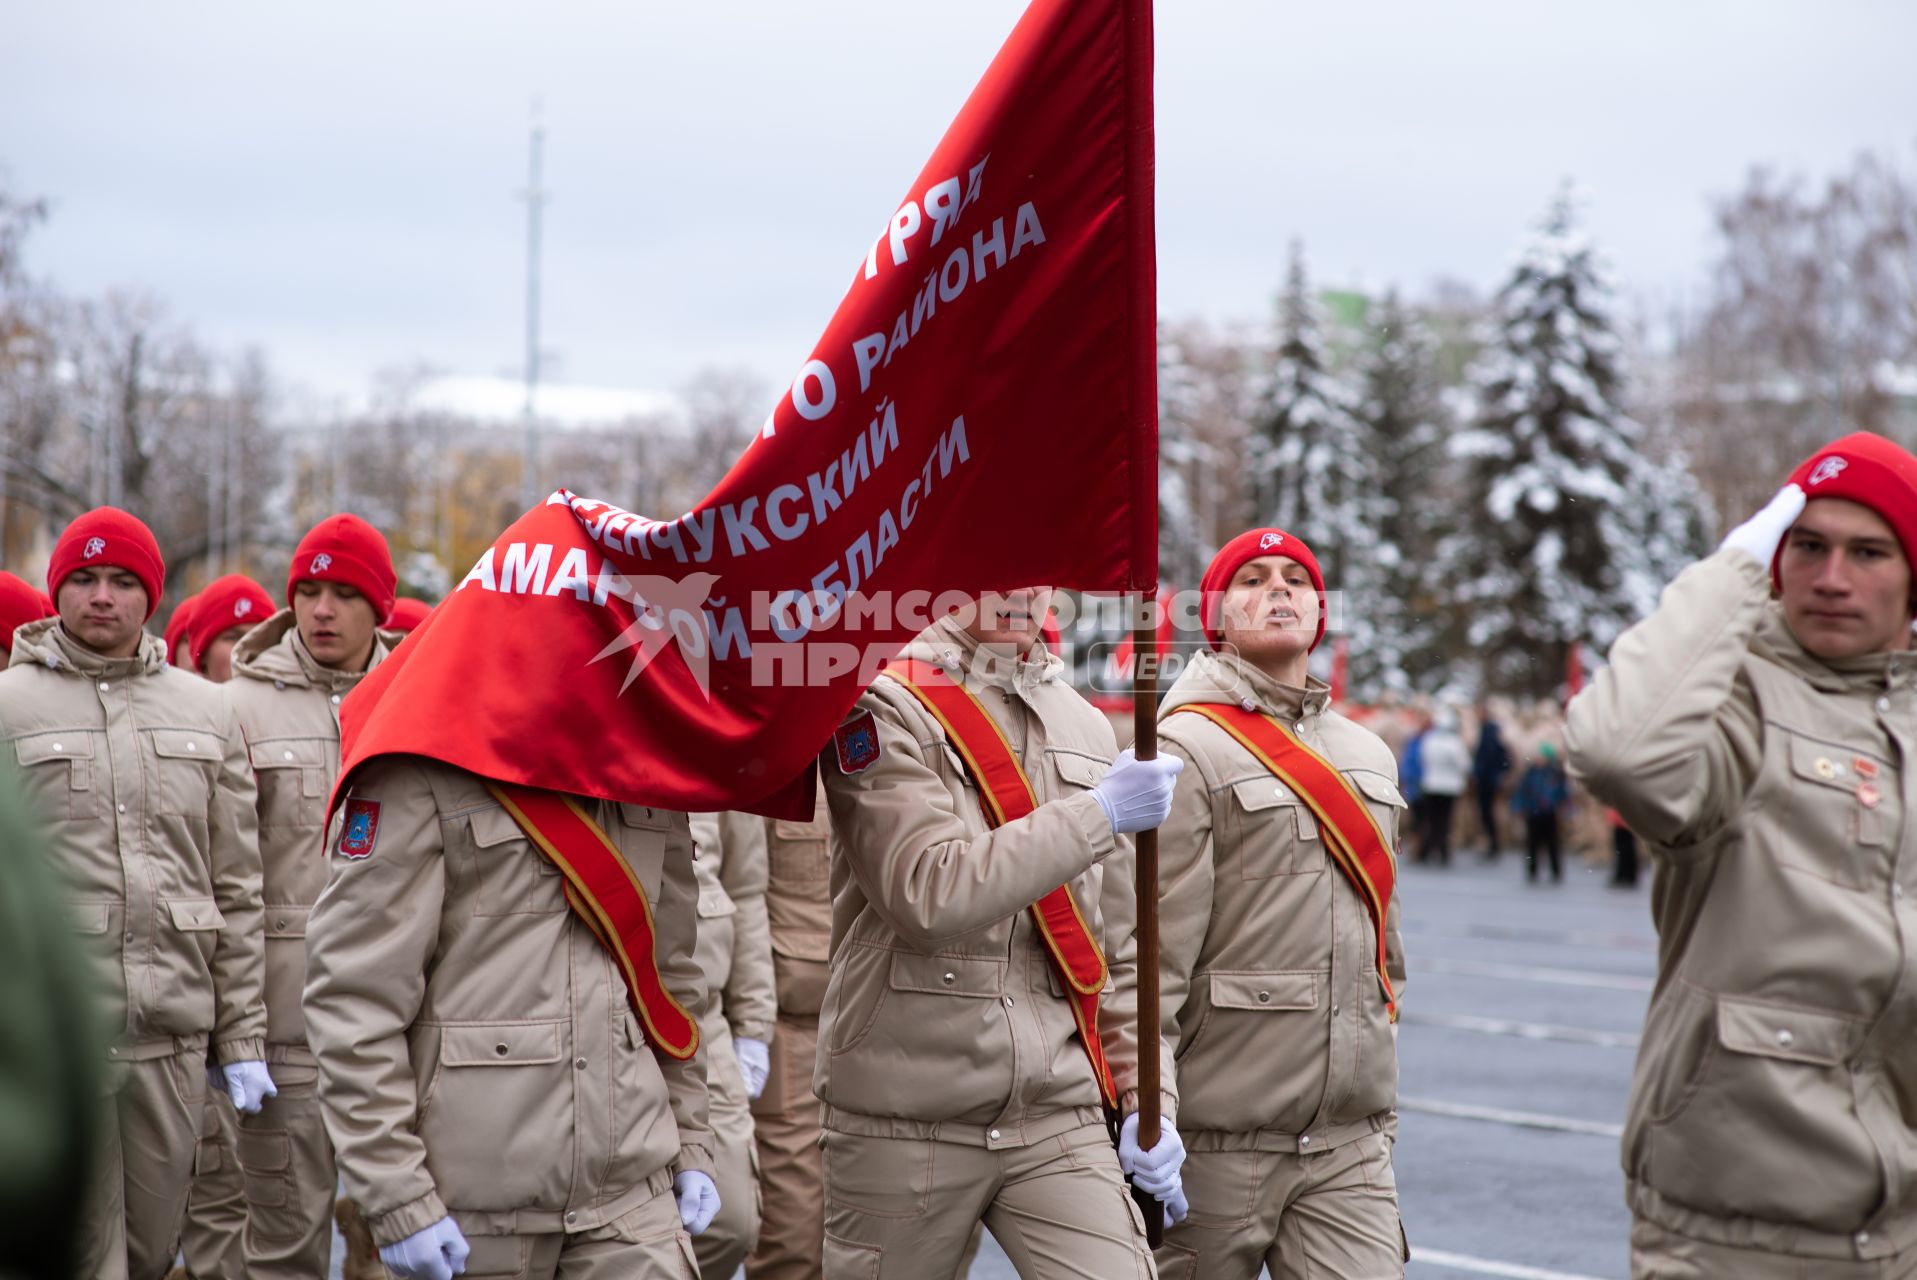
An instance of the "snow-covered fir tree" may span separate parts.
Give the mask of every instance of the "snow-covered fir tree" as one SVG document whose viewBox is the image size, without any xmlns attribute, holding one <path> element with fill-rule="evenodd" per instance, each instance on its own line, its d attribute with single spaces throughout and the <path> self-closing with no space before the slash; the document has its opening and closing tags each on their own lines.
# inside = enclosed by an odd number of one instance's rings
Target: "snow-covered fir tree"
<svg viewBox="0 0 1917 1280">
<path fill-rule="evenodd" d="M 1203 447 L 1195 432 L 1203 393 L 1199 380 L 1175 334 L 1160 326 L 1158 346 L 1159 382 L 1159 575 L 1161 582 L 1176 588 L 1195 586 L 1214 549 L 1206 543 L 1193 491 L 1192 472 Z"/>
<path fill-rule="evenodd" d="M 1349 655 L 1353 693 L 1365 698 L 1387 689 L 1429 688 L 1438 672 L 1445 600 L 1431 571 L 1433 553 L 1456 515 L 1446 457 L 1446 417 L 1436 378 L 1436 342 L 1420 319 L 1392 290 L 1373 308 L 1369 326 L 1371 342 L 1354 371 L 1358 394 L 1356 410 L 1368 439 L 1378 488 L 1377 565 L 1381 589 L 1372 612 L 1374 635 L 1371 649 Z"/>
<path fill-rule="evenodd" d="M 1383 503 L 1366 431 L 1352 408 L 1354 393 L 1326 367 L 1321 310 L 1309 289 L 1302 250 L 1294 243 L 1287 285 L 1280 299 L 1278 345 L 1248 446 L 1249 481 L 1258 521 L 1292 531 L 1312 548 L 1325 574 L 1327 589 L 1342 596 L 1331 621 L 1342 625 L 1354 668 L 1379 656 L 1377 622 L 1382 606 L 1383 587 L 1378 538 Z"/>
<path fill-rule="evenodd" d="M 1578 199 L 1568 185 L 1554 201 L 1497 300 L 1494 332 L 1472 373 L 1473 420 L 1452 438 L 1451 453 L 1465 468 L 1461 527 L 1447 540 L 1443 582 L 1457 611 L 1464 640 L 1478 662 L 1487 691 L 1550 697 L 1563 679 L 1570 644 L 1599 652 L 1654 604 L 1656 590 L 1674 566 L 1689 558 L 1665 509 L 1684 484 L 1680 473 L 1658 468 L 1643 456 L 1643 429 L 1621 409 L 1624 379 L 1611 284 L 1596 252 L 1577 225 Z"/>
</svg>

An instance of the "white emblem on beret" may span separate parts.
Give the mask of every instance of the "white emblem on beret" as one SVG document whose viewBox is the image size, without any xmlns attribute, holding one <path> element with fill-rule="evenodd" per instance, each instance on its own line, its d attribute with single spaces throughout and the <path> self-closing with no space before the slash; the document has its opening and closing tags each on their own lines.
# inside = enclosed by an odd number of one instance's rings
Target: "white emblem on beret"
<svg viewBox="0 0 1917 1280">
<path fill-rule="evenodd" d="M 241 598 L 234 603 L 234 617 L 243 617 L 251 613 L 253 606 L 253 600 L 246 598 Z"/>
<path fill-rule="evenodd" d="M 319 573 L 327 571 L 330 567 L 332 560 L 330 554 L 321 553 L 315 556 L 311 564 L 310 572 Z"/>
<path fill-rule="evenodd" d="M 1820 461 L 1808 477 L 1808 485 L 1814 486 L 1837 477 L 1849 466 L 1847 460 L 1840 456 L 1833 455 Z"/>
<path fill-rule="evenodd" d="M 1260 550 L 1267 550 L 1280 545 L 1283 541 L 1283 535 L 1276 533 L 1265 533 L 1261 539 L 1260 544 Z"/>
<path fill-rule="evenodd" d="M 106 548 L 106 543 L 104 539 L 99 537 L 92 537 L 86 543 L 83 550 L 83 558 L 90 559 L 102 554 Z"/>
</svg>

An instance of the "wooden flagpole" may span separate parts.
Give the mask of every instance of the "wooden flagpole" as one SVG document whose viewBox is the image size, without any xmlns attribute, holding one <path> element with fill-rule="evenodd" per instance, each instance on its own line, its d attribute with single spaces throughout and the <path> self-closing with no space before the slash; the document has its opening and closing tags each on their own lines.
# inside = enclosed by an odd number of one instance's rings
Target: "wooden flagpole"
<svg viewBox="0 0 1917 1280">
<path fill-rule="evenodd" d="M 1151 1151 L 1160 1138 L 1160 1008 L 1159 985 L 1160 951 L 1158 904 L 1158 829 L 1150 828 L 1135 833 L 1136 874 L 1139 1119 L 1137 1139 L 1140 1151 Z M 1157 668 L 1157 629 L 1154 616 L 1155 589 L 1139 593 L 1133 633 L 1134 755 L 1139 760 L 1150 760 L 1156 756 Z M 1133 1187 L 1133 1195 L 1145 1219 L 1148 1244 L 1155 1248 L 1163 1241 L 1163 1206 L 1153 1197 Z"/>
</svg>

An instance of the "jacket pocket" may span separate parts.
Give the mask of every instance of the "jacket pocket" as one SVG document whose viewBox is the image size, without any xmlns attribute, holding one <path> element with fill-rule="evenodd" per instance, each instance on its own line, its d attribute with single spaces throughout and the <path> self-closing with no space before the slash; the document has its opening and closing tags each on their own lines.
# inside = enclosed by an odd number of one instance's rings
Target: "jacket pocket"
<svg viewBox="0 0 1917 1280">
<path fill-rule="evenodd" d="M 1046 748 L 1046 754 L 1061 785 L 1057 794 L 1067 796 L 1095 787 L 1110 767 L 1110 762 L 1098 757 L 1062 748 Z"/>
<path fill-rule="evenodd" d="M 467 822 L 471 848 L 467 856 L 475 883 L 474 916 L 482 917 L 553 914 L 567 910 L 561 876 L 550 860 L 529 841 L 516 821 L 503 807 L 494 806 L 474 811 Z"/>
<path fill-rule="evenodd" d="M 675 821 L 685 825 L 687 818 L 668 810 L 627 803 L 618 804 L 618 830 L 607 829 L 631 869 L 638 878 L 650 902 L 656 906 L 662 892 L 667 844 Z"/>
<path fill-rule="evenodd" d="M 563 1023 L 503 1022 L 441 1025 L 438 1060 L 439 1074 L 417 1123 L 429 1166 L 445 1200 L 481 1212 L 557 1208 L 563 1202 L 574 1161 L 574 1121 L 570 1067 L 564 1060 Z"/>
<path fill-rule="evenodd" d="M 1865 1023 L 1843 1015 L 1720 995 L 1710 1023 L 1711 1048 L 1698 1067 L 1696 1079 L 1670 1118 L 1653 1125 L 1648 1136 L 1648 1182 L 1663 1195 L 1709 1215 L 1805 1224 L 1824 1231 L 1847 1231 L 1869 1216 L 1883 1196 L 1877 1153 L 1857 1115 L 1847 1061 L 1863 1038 Z"/>
<path fill-rule="evenodd" d="M 1384 774 L 1368 770 L 1352 770 L 1345 775 L 1362 795 L 1390 850 L 1395 854 L 1401 834 L 1401 819 L 1408 805 L 1395 783 Z"/>
<path fill-rule="evenodd" d="M 185 935 L 195 946 L 204 962 L 210 966 L 217 947 L 218 931 L 227 923 L 212 898 L 169 899 L 166 904 L 174 930 Z"/>
<path fill-rule="evenodd" d="M 1251 880 L 1322 871 L 1326 864 L 1323 843 L 1316 818 L 1299 793 L 1267 773 L 1230 784 L 1231 799 L 1227 811 L 1236 828 L 1235 843 L 1242 879 Z"/>
<path fill-rule="evenodd" d="M 50 731 L 24 736 L 15 741 L 15 754 L 23 784 L 36 803 L 36 808 L 50 819 L 86 820 L 99 817 L 99 800 L 94 774 L 92 734 L 84 729 Z"/>
<path fill-rule="evenodd" d="M 1856 891 L 1881 885 L 1887 847 L 1901 826 L 1901 784 L 1898 770 L 1889 763 L 1862 756 L 1839 745 L 1794 733 L 1788 735 L 1793 790 L 1797 800 L 1792 806 L 1793 829 L 1775 845 L 1779 862 Z M 1856 769 L 1861 759 L 1871 776 L 1862 776 Z"/>
<path fill-rule="evenodd" d="M 327 744 L 315 739 L 279 738 L 250 743 L 248 749 L 259 792 L 257 806 L 261 828 L 316 829 L 322 824 L 328 769 Z"/>
<path fill-rule="evenodd" d="M 265 1001 L 268 1021 L 267 1040 L 279 1044 L 301 1044 L 306 1042 L 301 1010 L 306 970 L 306 925 L 310 907 L 267 904 L 264 909 L 265 925 Z"/>
<path fill-rule="evenodd" d="M 208 817 L 215 776 L 224 752 L 223 740 L 210 730 L 178 729 L 154 729 L 149 732 L 150 749 L 155 759 L 153 787 L 150 798 L 151 812 L 163 815 L 191 817 L 204 820 Z"/>
<path fill-rule="evenodd" d="M 768 855 L 769 878 L 776 883 L 808 882 L 813 883 L 828 880 L 830 872 L 827 835 L 823 823 L 776 820 L 769 840 Z"/>
<path fill-rule="evenodd" d="M 1309 971 L 1214 971 L 1194 977 L 1194 990 L 1206 992 L 1205 1007 L 1178 1055 L 1178 1080 L 1186 1114 L 1205 1116 L 1207 1126 L 1229 1122 L 1229 1128 L 1273 1126 L 1295 1133 L 1311 1120 L 1325 1091 L 1325 1038 L 1319 992 L 1325 975 Z M 1245 1064 L 1256 1062 L 1260 1070 L 1248 1077 Z"/>
</svg>

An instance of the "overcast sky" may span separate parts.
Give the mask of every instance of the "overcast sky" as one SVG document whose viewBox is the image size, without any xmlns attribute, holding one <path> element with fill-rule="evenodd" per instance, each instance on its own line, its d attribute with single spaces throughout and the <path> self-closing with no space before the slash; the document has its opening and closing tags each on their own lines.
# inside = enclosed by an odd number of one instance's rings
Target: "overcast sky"
<svg viewBox="0 0 1917 1280">
<path fill-rule="evenodd" d="M 811 347 L 865 252 L 1023 7 L 1023 0 L 734 0 L 513 4 L 442 0 L 306 5 L 169 2 L 10 5 L 0 45 L 0 161 L 15 192 L 51 198 L 53 218 L 29 243 L 29 269 L 73 293 L 143 289 L 212 343 L 261 345 L 284 382 L 330 397 L 363 394 L 376 370 L 421 361 L 458 373 L 518 373 L 523 347 L 524 185 L 530 100 L 543 94 L 547 137 L 544 335 L 566 381 L 672 389 L 703 365 L 743 365 L 771 381 L 789 378 Z M 1664 302 L 1697 288 L 1711 253 L 1709 198 L 1734 192 L 1753 163 L 1823 179 L 1867 147 L 1917 162 L 1917 5 L 1903 0 L 1611 0 L 1607 3 L 1161 0 L 1157 8 L 1160 313 L 1230 322 L 1263 319 L 1295 235 L 1323 284 L 1399 284 L 1416 295 L 1441 275 L 1493 289 L 1522 236 L 1566 174 L 1591 191 L 1590 220 L 1627 291 Z"/>
</svg>

